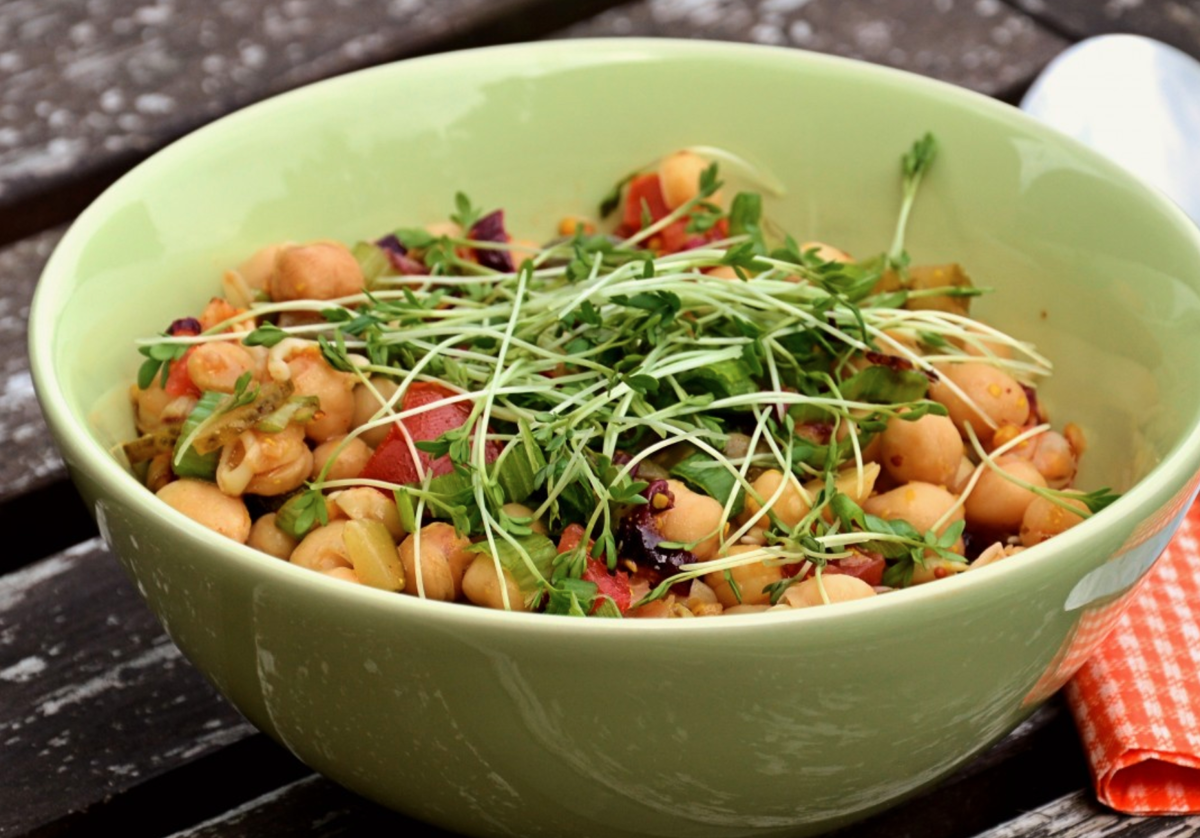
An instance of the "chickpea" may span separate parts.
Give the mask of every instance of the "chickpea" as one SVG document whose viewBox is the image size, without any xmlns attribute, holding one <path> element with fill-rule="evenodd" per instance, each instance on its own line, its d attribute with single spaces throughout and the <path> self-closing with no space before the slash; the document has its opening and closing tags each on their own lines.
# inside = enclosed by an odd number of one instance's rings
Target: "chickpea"
<svg viewBox="0 0 1200 838">
<path fill-rule="evenodd" d="M 1078 466 L 1075 450 L 1064 436 L 1054 431 L 1046 431 L 1019 443 L 1008 451 L 1008 455 L 1029 461 L 1045 479 L 1048 486 L 1055 488 L 1061 488 L 1069 484 L 1074 477 Z M 1006 425 L 997 430 L 992 444 L 997 447 L 1005 441 L 1018 435 L 1022 429 Z"/>
<path fill-rule="evenodd" d="M 370 421 L 383 405 L 370 387 L 360 384 L 353 391 L 354 404 L 351 425 L 355 430 Z M 384 399 L 390 399 L 398 389 L 398 383 L 393 379 L 376 375 L 370 379 L 370 383 Z M 389 433 L 390 424 L 384 424 L 362 432 L 359 437 L 372 448 L 377 447 Z"/>
<path fill-rule="evenodd" d="M 360 438 L 356 437 L 348 441 L 336 457 L 326 476 L 328 480 L 350 479 L 358 476 L 372 455 L 372 449 Z M 324 468 L 329 459 L 342 443 L 344 437 L 338 436 L 321 443 L 313 451 L 313 462 L 310 476 L 315 479 Z"/>
<path fill-rule="evenodd" d="M 752 483 L 753 492 L 746 495 L 744 516 L 744 521 L 753 521 L 756 526 L 768 526 L 770 519 L 764 509 L 784 482 L 784 475 L 779 470 L 772 469 L 762 472 Z M 811 510 L 811 496 L 807 496 L 794 475 L 789 475 L 781 494 L 769 510 L 784 526 L 791 528 L 800 522 Z"/>
<path fill-rule="evenodd" d="M 294 245 L 290 242 L 267 245 L 257 251 L 235 269 L 248 288 L 254 291 L 267 292 L 271 276 L 274 272 L 277 258 L 282 250 Z"/>
<path fill-rule="evenodd" d="M 495 609 L 506 609 L 504 597 L 497 573 L 494 559 L 490 555 L 476 554 L 473 560 L 467 568 L 462 579 L 462 593 L 472 604 Z M 507 569 L 501 568 L 500 572 L 502 576 L 508 599 L 508 609 L 516 611 L 523 611 L 527 609 L 521 589 Z"/>
<path fill-rule="evenodd" d="M 306 299 L 326 300 L 361 294 L 365 288 L 365 278 L 357 261 L 345 245 L 331 242 L 317 242 L 312 244 L 285 246 L 278 251 L 268 285 L 271 297 L 275 301 Z"/>
<path fill-rule="evenodd" d="M 417 534 L 410 534 L 399 546 L 399 554 L 404 567 L 406 583 L 404 593 L 419 595 L 422 589 L 426 598 L 447 601 L 456 600 L 462 594 L 462 581 L 466 569 L 479 554 L 465 550 L 470 544 L 469 539 L 456 533 L 452 525 L 442 522 L 435 522 L 420 529 L 420 587 L 418 581 L 416 544 Z"/>
<path fill-rule="evenodd" d="M 945 486 L 953 484 L 964 454 L 963 442 L 954 424 L 948 417 L 928 414 L 913 421 L 896 416 L 889 420 L 886 430 L 881 434 L 881 460 L 883 467 L 892 478 L 901 483 L 916 481 Z"/>
<path fill-rule="evenodd" d="M 345 521 L 332 521 L 328 525 L 319 527 L 310 531 L 291 553 L 290 559 L 292 563 L 308 569 L 324 572 L 339 567 L 352 568 L 352 563 L 344 539 Z"/>
<path fill-rule="evenodd" d="M 737 566 L 726 571 L 715 571 L 706 575 L 703 579 L 715 594 L 718 601 L 727 608 L 739 605 L 757 605 L 770 604 L 770 594 L 763 589 L 783 579 L 782 569 L 778 566 L 770 566 L 760 561 L 755 563 Z M 737 545 L 730 548 L 728 552 L 730 556 L 742 555 L 760 549 L 750 545 Z M 734 584 L 738 590 L 735 594 Z M 733 581 L 732 585 L 729 576 Z"/>
<path fill-rule="evenodd" d="M 921 533 L 927 531 L 957 503 L 958 498 L 943 487 L 923 482 L 915 481 L 867 499 L 862 505 L 865 512 L 887 520 L 905 520 Z M 940 535 L 952 524 L 963 519 L 963 511 L 959 507 L 938 531 Z"/>
<path fill-rule="evenodd" d="M 362 486 L 350 488 L 329 495 L 329 511 L 332 516 L 340 517 L 344 515 L 348 520 L 373 520 L 383 524 L 394 539 L 400 539 L 405 534 L 394 500 L 380 491 L 371 487 Z"/>
<path fill-rule="evenodd" d="M 244 544 L 250 534 L 251 522 L 248 510 L 240 498 L 227 496 L 214 483 L 193 479 L 179 479 L 165 485 L 158 491 L 157 496 L 175 509 L 215 532 Z"/>
<path fill-rule="evenodd" d="M 792 607 L 807 607 L 825 605 L 827 597 L 829 604 L 860 599 L 877 595 L 874 588 L 859 578 L 844 574 L 825 573 L 819 578 L 814 576 L 790 587 L 785 591 L 784 598 Z M 822 597 L 822 588 L 826 596 Z"/>
<path fill-rule="evenodd" d="M 688 544 L 696 543 L 690 550 L 698 560 L 703 561 L 715 557 L 725 530 L 722 524 L 724 510 L 722 504 L 709 496 L 692 492 L 683 482 L 671 479 L 666 482 L 674 498 L 674 505 L 669 509 L 655 515 L 656 526 L 663 540 Z"/>
<path fill-rule="evenodd" d="M 909 269 L 909 287 L 914 290 L 928 290 L 940 288 L 970 288 L 972 284 L 969 278 L 961 266 L 957 264 L 913 266 Z M 945 295 L 911 297 L 905 304 L 905 308 L 912 310 L 936 310 L 962 315 L 967 315 L 970 297 Z"/>
<path fill-rule="evenodd" d="M 256 520 L 251 527 L 247 544 L 252 547 L 277 558 L 287 560 L 300 542 L 297 539 L 280 529 L 276 524 L 276 513 L 269 513 Z"/>
<path fill-rule="evenodd" d="M 818 258 L 827 262 L 854 263 L 855 259 L 844 251 L 831 245 L 818 241 L 809 241 L 801 244 L 800 249 L 801 253 L 806 253 L 811 250 L 815 250 Z"/>
<path fill-rule="evenodd" d="M 1027 547 L 1031 547 L 1083 522 L 1083 515 L 1071 512 L 1043 497 L 1037 497 L 1026 507 L 1020 526 L 1020 533 L 1022 544 Z M 1082 501 L 1074 499 L 1065 499 L 1068 504 L 1082 513 L 1087 513 L 1087 507 Z"/>
<path fill-rule="evenodd" d="M 980 441 L 985 447 L 990 446 L 995 428 L 1005 424 L 1020 426 L 1029 418 L 1030 406 L 1027 396 L 1019 383 L 1005 372 L 982 362 L 968 362 L 959 364 L 938 365 L 936 369 L 940 378 L 929 387 L 929 397 L 945 406 L 952 421 L 962 435 L 966 436 L 966 425 L 971 425 Z M 950 387 L 955 384 L 967 397 L 967 401 Z"/>
<path fill-rule="evenodd" d="M 994 532 L 1015 532 L 1021 524 L 1026 509 L 1036 497 L 1033 492 L 1005 478 L 1002 472 L 1026 483 L 1041 487 L 1047 486 L 1045 480 L 1033 465 L 1027 461 L 1005 456 L 996 462 L 998 469 L 985 468 L 965 502 L 965 513 L 968 523 L 973 527 Z"/>
<path fill-rule="evenodd" d="M 319 412 L 305 427 L 308 437 L 318 443 L 346 434 L 349 430 L 354 410 L 353 390 L 356 380 L 354 374 L 335 371 L 317 350 L 299 352 L 287 361 L 296 395 L 315 395 L 319 400 Z"/>
<path fill-rule="evenodd" d="M 192 380 L 201 390 L 234 393 L 238 379 L 244 374 L 249 372 L 253 378 L 259 367 L 256 357 L 238 343 L 228 342 L 200 344 L 189 356 L 187 362 L 188 373 Z"/>
<path fill-rule="evenodd" d="M 700 177 L 710 166 L 710 162 L 690 151 L 679 151 L 666 156 L 659 164 L 658 171 L 664 200 L 668 208 L 675 209 L 696 197 L 700 191 Z M 709 200 L 716 202 L 716 196 L 710 196 Z"/>
</svg>

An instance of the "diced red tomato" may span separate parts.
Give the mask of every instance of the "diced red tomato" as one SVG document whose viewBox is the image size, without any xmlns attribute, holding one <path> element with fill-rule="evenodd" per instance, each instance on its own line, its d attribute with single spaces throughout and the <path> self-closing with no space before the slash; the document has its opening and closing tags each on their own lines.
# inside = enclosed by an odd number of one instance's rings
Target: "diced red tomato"
<svg viewBox="0 0 1200 838">
<path fill-rule="evenodd" d="M 882 556 L 866 555 L 857 555 L 852 557 L 831 561 L 826 567 L 824 572 L 830 574 L 840 574 L 854 576 L 873 586 L 881 585 L 886 563 Z"/>
<path fill-rule="evenodd" d="M 605 563 L 596 559 L 588 558 L 586 567 L 582 578 L 597 585 L 597 602 L 593 609 L 593 613 L 600 604 L 600 597 L 606 597 L 612 600 L 621 612 L 625 613 L 630 607 L 632 600 L 630 584 L 628 573 L 624 571 L 620 571 L 610 574 Z"/>
<path fill-rule="evenodd" d="M 188 370 L 187 364 L 188 360 L 197 347 L 193 346 L 185 351 L 183 355 L 178 359 L 169 363 L 169 370 L 167 380 L 164 386 L 165 392 L 172 397 L 187 396 L 197 397 L 201 396 L 201 390 L 193 381 Z"/>
<path fill-rule="evenodd" d="M 557 549 L 558 554 L 563 554 L 574 550 L 582 540 L 585 531 L 581 524 L 573 523 L 563 530 Z M 590 552 L 592 541 L 589 539 L 588 547 Z"/>
<path fill-rule="evenodd" d="M 623 615 L 630 607 L 632 602 L 631 585 L 628 573 L 623 570 L 610 574 L 604 562 L 588 556 L 582 579 L 594 583 L 597 587 L 597 598 L 592 610 L 593 614 L 600 606 L 604 597 L 611 598 Z M 571 524 L 562 533 L 557 549 L 558 554 L 562 554 L 576 549 L 583 540 L 584 528 L 578 524 Z M 593 542 L 589 538 L 587 548 L 590 553 Z"/>
<path fill-rule="evenodd" d="M 686 244 L 691 236 L 686 232 L 687 222 L 684 218 L 667 225 L 659 234 L 651 238 L 651 247 L 657 251 L 664 254 L 674 253 L 684 249 Z"/>
<path fill-rule="evenodd" d="M 648 208 L 652 222 L 658 221 L 670 213 L 664 198 L 658 173 L 636 175 L 628 185 L 625 201 L 623 221 L 623 226 L 632 231 L 640 230 L 642 225 L 643 200 Z"/>
<path fill-rule="evenodd" d="M 414 442 L 435 440 L 447 431 L 461 427 L 470 418 L 471 404 L 465 400 L 443 405 L 407 418 L 393 425 L 360 474 L 362 478 L 401 484 L 419 483 L 420 475 L 404 433 L 406 429 Z M 406 411 L 443 401 L 456 394 L 440 384 L 429 382 L 414 382 L 407 389 L 401 403 L 401 410 Z M 450 473 L 454 469 L 448 454 L 435 458 L 425 451 L 416 450 L 423 470 L 436 476 Z M 500 449 L 498 443 L 488 442 L 485 451 L 486 462 L 491 462 L 498 456 Z"/>
</svg>

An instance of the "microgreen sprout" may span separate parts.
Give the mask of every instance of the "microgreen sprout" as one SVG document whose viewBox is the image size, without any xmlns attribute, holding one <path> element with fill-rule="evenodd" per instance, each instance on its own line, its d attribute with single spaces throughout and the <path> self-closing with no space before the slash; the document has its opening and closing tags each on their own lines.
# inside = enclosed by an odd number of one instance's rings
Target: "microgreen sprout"
<svg viewBox="0 0 1200 838">
<path fill-rule="evenodd" d="M 465 237 L 485 213 L 459 192 L 451 216 L 464 238 L 401 228 L 394 239 L 424 259 L 429 275 L 392 275 L 379 259 L 369 292 L 335 300 L 252 303 L 250 310 L 210 329 L 143 341 L 139 386 L 150 387 L 193 345 L 221 339 L 267 349 L 269 368 L 280 369 L 294 350 L 316 346 L 333 369 L 353 376 L 380 407 L 339 443 L 316 477 L 282 506 L 280 524 L 297 538 L 328 519 L 326 490 L 368 484 L 392 495 L 404 530 L 416 534 L 416 591 L 424 596 L 419 530 L 429 517 L 449 521 L 503 572 L 520 581 L 523 603 L 510 602 L 507 585 L 499 586 L 505 607 L 544 607 L 549 613 L 620 616 L 613 602 L 581 577 L 591 558 L 620 570 L 619 523 L 630 510 L 646 504 L 649 482 L 663 473 L 720 502 L 720 526 L 691 543 L 659 542 L 659 548 L 686 552 L 713 536 L 721 543 L 717 559 L 683 564 L 658 578 L 642 604 L 664 596 L 676 584 L 721 571 L 740 600 L 732 569 L 756 561 L 797 570 L 769 588 L 772 603 L 812 571 L 826 600 L 821 574 L 831 561 L 871 552 L 887 560 L 884 584 L 903 587 L 930 556 L 955 563 L 963 523 L 949 523 L 955 508 L 927 532 L 867 514 L 853 498 L 867 495 L 879 467 L 865 461 L 864 449 L 892 417 L 946 413 L 927 397 L 935 366 L 974 354 L 1028 382 L 1049 373 L 1049 363 L 1030 346 L 958 313 L 899 308 L 909 297 L 981 294 L 973 287 L 878 293 L 882 275 L 907 264 L 903 238 L 918 187 L 937 154 L 930 134 L 903 156 L 903 199 L 891 249 L 877 258 L 856 264 L 829 260 L 789 238 L 773 245 L 759 194 L 738 192 L 726 213 L 713 200 L 722 184 L 716 162 L 701 175 L 698 194 L 658 220 L 648 217 L 622 241 L 582 234 L 552 243 L 506 273 L 460 258 L 460 250 L 503 251 L 511 245 Z M 330 466 L 347 444 L 372 429 L 396 425 L 419 475 L 409 486 L 377 480 L 331 480 Z M 433 439 L 413 439 L 404 423 L 437 405 L 405 409 L 402 394 L 415 382 L 437 382 L 453 394 L 440 404 L 469 405 L 469 420 Z M 177 463 L 220 418 L 265 398 L 246 377 L 231 394 L 214 394 L 175 445 Z M 692 249 L 661 256 L 643 248 L 660 232 L 680 221 L 712 239 Z M 971 436 L 979 465 L 966 490 L 1005 452 L 1044 429 L 1039 425 L 989 453 Z M 1106 490 L 1085 494 L 1026 487 L 1075 511 L 1063 498 L 1081 500 L 1093 513 L 1115 497 Z M 559 556 L 537 523 L 556 533 L 576 523 L 585 533 L 580 545 Z M 809 510 L 798 523 L 787 526 L 779 514 L 789 485 L 796 488 Z M 751 476 L 775 468 L 785 477 L 772 492 L 756 492 Z M 608 215 L 635 173 L 621 180 L 601 208 Z M 434 474 L 421 458 L 448 457 L 453 471 Z M 758 548 L 728 555 L 757 530 Z M 725 152 L 709 156 L 744 170 L 748 165 Z M 728 280 L 708 272 L 730 267 L 740 279 Z M 826 437 L 805 436 L 801 427 L 821 427 Z M 741 451 L 727 453 L 734 434 L 745 442 Z M 256 328 L 227 331 L 251 316 Z M 751 500 L 761 514 L 741 516 Z M 276 322 L 300 313 L 298 326 Z M 513 512 L 512 503 L 525 504 L 530 514 Z M 850 485 L 834 478 L 852 471 Z"/>
</svg>

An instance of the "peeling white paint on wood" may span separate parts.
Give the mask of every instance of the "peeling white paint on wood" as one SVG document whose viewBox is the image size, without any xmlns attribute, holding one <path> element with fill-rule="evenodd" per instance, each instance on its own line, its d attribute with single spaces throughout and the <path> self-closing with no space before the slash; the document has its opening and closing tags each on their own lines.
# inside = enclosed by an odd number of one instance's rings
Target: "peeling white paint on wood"
<svg viewBox="0 0 1200 838">
<path fill-rule="evenodd" d="M 46 669 L 46 662 L 39 656 L 28 656 L 13 664 L 0 670 L 0 681 L 18 682 L 19 683 L 31 680 Z"/>
<path fill-rule="evenodd" d="M 70 570 L 74 564 L 74 560 L 69 556 L 63 554 L 0 577 L 0 614 L 15 607 L 23 601 L 31 590 L 49 580 Z"/>
</svg>

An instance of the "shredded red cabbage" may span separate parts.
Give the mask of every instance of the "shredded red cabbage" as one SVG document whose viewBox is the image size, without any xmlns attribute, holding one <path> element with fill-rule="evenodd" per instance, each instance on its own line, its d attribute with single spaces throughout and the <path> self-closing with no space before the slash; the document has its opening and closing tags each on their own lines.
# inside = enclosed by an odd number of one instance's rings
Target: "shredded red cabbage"
<svg viewBox="0 0 1200 838">
<path fill-rule="evenodd" d="M 672 573 L 682 566 L 696 561 L 694 554 L 687 550 L 660 547 L 660 542 L 664 540 L 657 527 L 656 516 L 673 507 L 674 497 L 665 480 L 659 479 L 651 482 L 642 493 L 647 498 L 648 503 L 635 506 L 624 515 L 618 527 L 618 553 L 623 557 L 631 559 L 644 567 L 649 567 L 661 572 Z"/>
<path fill-rule="evenodd" d="M 470 229 L 469 239 L 506 244 L 511 240 L 504 227 L 503 210 L 495 210 L 479 219 Z M 509 250 L 478 249 L 473 252 L 479 264 L 497 271 L 509 273 L 514 270 L 513 260 Z"/>
<path fill-rule="evenodd" d="M 193 317 L 187 317 L 178 319 L 172 322 L 167 330 L 167 334 L 174 336 L 182 335 L 189 336 L 198 335 L 204 330 L 199 320 Z"/>
<path fill-rule="evenodd" d="M 403 275 L 428 275 L 429 269 L 422 263 L 407 256 L 407 249 L 395 234 L 389 234 L 373 242 L 385 253 L 394 270 Z"/>
</svg>

